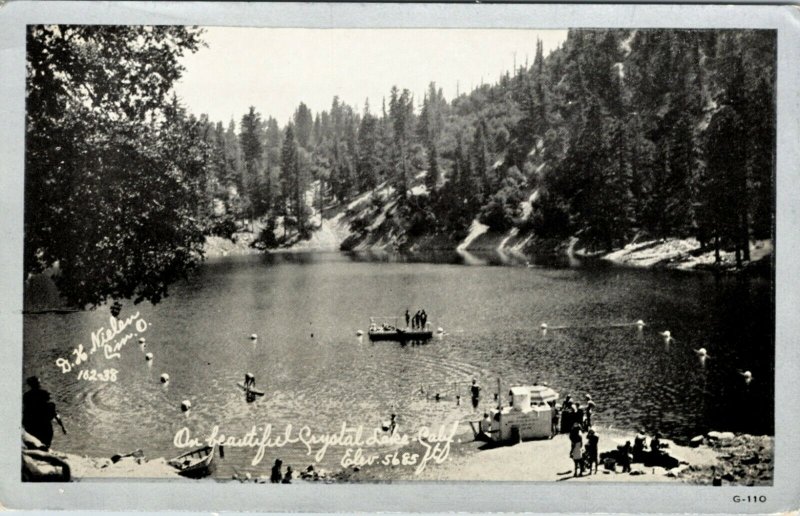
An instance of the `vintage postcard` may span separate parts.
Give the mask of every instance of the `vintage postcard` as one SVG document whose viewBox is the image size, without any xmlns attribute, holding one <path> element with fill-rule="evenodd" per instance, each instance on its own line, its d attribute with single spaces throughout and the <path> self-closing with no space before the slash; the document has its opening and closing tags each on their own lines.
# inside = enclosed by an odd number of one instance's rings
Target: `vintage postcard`
<svg viewBox="0 0 800 516">
<path fill-rule="evenodd" d="M 797 102 L 797 13 L 786 7 L 594 6 L 596 18 L 567 6 L 489 5 L 432 5 L 282 4 L 114 4 L 105 13 L 81 11 L 79 3 L 9 3 L 3 9 L 3 75 L 9 77 L 4 151 L 4 231 L 16 245 L 4 261 L 5 420 L 0 503 L 10 508 L 257 510 L 418 510 L 662 512 L 767 512 L 797 510 L 798 494 L 791 471 L 799 445 L 790 426 L 797 413 L 793 256 L 775 254 L 797 248 Z M 137 494 L 120 506 L 113 494 L 118 486 Z"/>
</svg>

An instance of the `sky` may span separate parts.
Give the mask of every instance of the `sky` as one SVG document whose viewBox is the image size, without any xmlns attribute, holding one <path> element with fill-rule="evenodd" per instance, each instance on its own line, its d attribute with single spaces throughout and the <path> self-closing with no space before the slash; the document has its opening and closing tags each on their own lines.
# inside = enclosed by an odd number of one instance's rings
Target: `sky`
<svg viewBox="0 0 800 516">
<path fill-rule="evenodd" d="M 435 81 L 449 101 L 455 96 L 457 87 L 462 94 L 483 83 L 495 84 L 502 73 L 513 70 L 516 55 L 517 66 L 533 62 L 537 38 L 542 39 L 545 56 L 566 39 L 566 31 L 553 30 L 455 29 L 287 29 L 215 27 L 207 28 L 203 38 L 208 46 L 181 60 L 186 69 L 175 90 L 192 114 L 208 114 L 211 120 L 226 123 L 233 118 L 237 123 L 252 105 L 265 118 L 273 115 L 283 127 L 302 100 L 315 113 L 329 109 L 334 95 L 361 112 L 368 97 L 372 113 L 380 112 L 382 99 L 388 96 L 392 85 L 411 90 L 418 107 L 430 82 Z"/>
</svg>

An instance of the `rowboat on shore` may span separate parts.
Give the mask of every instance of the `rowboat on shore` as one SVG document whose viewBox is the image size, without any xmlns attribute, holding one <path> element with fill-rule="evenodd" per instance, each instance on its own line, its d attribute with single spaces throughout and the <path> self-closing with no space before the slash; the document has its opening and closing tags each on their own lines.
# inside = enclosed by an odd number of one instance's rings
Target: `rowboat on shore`
<svg viewBox="0 0 800 516">
<path fill-rule="evenodd" d="M 206 477 L 212 474 L 216 470 L 216 465 L 214 461 L 216 453 L 216 446 L 205 446 L 179 456 L 167 462 L 168 464 L 176 468 L 179 475 L 189 478 L 197 479 Z"/>
<path fill-rule="evenodd" d="M 399 341 L 403 342 L 410 341 L 420 341 L 432 339 L 433 332 L 430 328 L 430 323 L 427 323 L 424 328 L 419 328 L 399 327 L 398 322 L 400 318 L 396 317 L 370 317 L 370 325 L 368 334 L 371 341 Z"/>
</svg>

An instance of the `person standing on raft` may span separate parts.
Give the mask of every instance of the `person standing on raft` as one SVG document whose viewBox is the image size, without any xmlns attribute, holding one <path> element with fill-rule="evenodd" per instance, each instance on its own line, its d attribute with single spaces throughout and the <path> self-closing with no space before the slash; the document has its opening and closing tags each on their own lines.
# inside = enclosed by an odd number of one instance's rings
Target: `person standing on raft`
<svg viewBox="0 0 800 516">
<path fill-rule="evenodd" d="M 256 385 L 255 378 L 253 374 L 249 372 L 245 374 L 244 386 L 246 394 L 246 398 L 248 402 L 255 401 L 256 395 L 253 391 Z"/>
<path fill-rule="evenodd" d="M 406 328 L 408 328 L 410 323 L 410 314 L 408 309 L 406 309 L 405 314 L 405 318 Z"/>
<path fill-rule="evenodd" d="M 249 372 L 245 374 L 244 385 L 245 389 L 249 392 L 250 390 L 255 388 L 255 378 L 253 374 Z"/>
<path fill-rule="evenodd" d="M 45 449 L 49 449 L 53 438 L 52 420 L 55 419 L 61 428 L 64 434 L 68 434 L 66 430 L 48 391 L 42 389 L 38 377 L 32 376 L 27 379 L 27 383 L 30 388 L 23 396 L 23 416 L 22 423 L 25 431 L 37 438 L 44 445 Z"/>
</svg>

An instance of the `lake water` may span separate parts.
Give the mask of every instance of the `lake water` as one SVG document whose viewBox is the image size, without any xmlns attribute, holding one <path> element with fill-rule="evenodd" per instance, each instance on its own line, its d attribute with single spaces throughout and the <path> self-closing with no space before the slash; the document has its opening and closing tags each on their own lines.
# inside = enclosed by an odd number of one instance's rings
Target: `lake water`
<svg viewBox="0 0 800 516">
<path fill-rule="evenodd" d="M 772 289 L 768 280 L 663 271 L 633 270 L 609 267 L 539 268 L 464 264 L 484 261 L 440 256 L 431 261 L 330 253 L 232 257 L 206 262 L 197 276 L 173 289 L 171 295 L 157 306 L 125 306 L 122 317 L 138 311 L 147 324 L 145 349 L 133 340 L 121 349 L 119 358 L 105 359 L 102 350 L 89 356 L 89 363 L 64 374 L 54 363 L 80 343 L 90 349 L 92 331 L 109 326 L 107 309 L 63 315 L 25 315 L 24 328 L 24 376 L 37 374 L 54 397 L 70 434 L 55 434 L 54 447 L 62 451 L 105 457 L 143 447 L 148 457 L 179 455 L 172 438 L 184 426 L 200 438 L 216 424 L 224 435 L 244 436 L 252 426 L 270 423 L 278 434 L 288 425 L 309 427 L 316 433 L 339 431 L 342 423 L 374 429 L 395 412 L 404 431 L 454 420 L 476 420 L 490 404 L 499 376 L 507 387 L 540 379 L 564 395 L 581 399 L 590 392 L 597 405 L 596 420 L 605 425 L 659 431 L 679 441 L 712 429 L 773 434 L 774 310 Z M 356 338 L 356 330 L 367 331 L 369 316 L 401 315 L 405 309 L 425 309 L 434 328 L 443 327 L 448 335 L 418 346 Z M 260 465 L 251 466 L 254 450 L 228 449 L 216 476 L 229 477 L 233 471 L 267 474 L 275 456 L 298 471 L 314 461 L 301 445 L 268 450 Z M 267 395 L 249 404 L 235 384 L 251 371 Z M 118 369 L 117 382 L 78 380 L 78 368 Z M 467 392 L 470 379 L 478 378 L 486 394 L 478 413 L 472 409 Z M 322 466 L 337 470 L 342 448 L 329 451 Z M 752 371 L 754 381 L 747 387 L 736 369 Z M 711 358 L 702 362 L 692 349 L 706 348 Z M 35 305 L 40 292 L 30 288 L 26 302 Z M 669 329 L 675 340 L 667 345 L 658 332 Z M 642 332 L 627 324 L 640 319 L 648 323 Z M 179 403 L 191 399 L 193 410 L 182 414 Z M 544 336 L 538 329 L 543 321 L 552 328 Z M 158 379 L 165 372 L 172 379 L 165 387 Z M 429 397 L 437 392 L 444 398 L 438 402 Z M 465 401 L 458 407 L 456 393 Z"/>
</svg>

